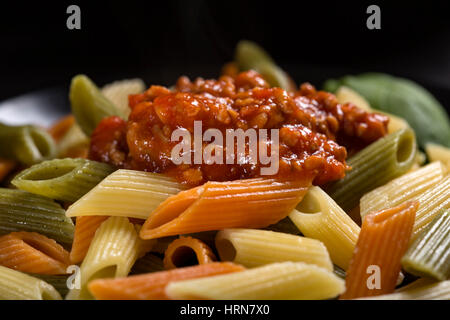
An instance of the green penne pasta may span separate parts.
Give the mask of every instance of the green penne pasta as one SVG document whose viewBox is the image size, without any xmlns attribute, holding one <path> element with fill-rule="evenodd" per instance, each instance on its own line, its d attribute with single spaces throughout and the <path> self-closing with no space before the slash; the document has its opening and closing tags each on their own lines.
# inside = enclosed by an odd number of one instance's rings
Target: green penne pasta
<svg viewBox="0 0 450 320">
<path fill-rule="evenodd" d="M 154 254 L 148 253 L 150 254 L 147 254 L 143 257 L 137 260 L 133 266 L 130 272 L 130 274 L 140 274 L 160 271 L 164 270 L 164 266 L 162 258 L 161 258 Z"/>
<path fill-rule="evenodd" d="M 445 210 L 442 214 L 438 215 L 427 227 L 412 244 L 402 259 L 402 266 L 406 271 L 415 275 L 435 278 L 442 281 L 450 278 L 450 210 Z"/>
<path fill-rule="evenodd" d="M 70 202 L 75 202 L 89 191 L 110 174 L 114 171 L 114 168 L 106 164 L 94 161 L 83 159 L 68 159 L 56 159 L 43 162 L 35 165 L 21 172 L 13 179 L 11 183 L 18 188 L 32 193 L 41 195 L 52 199 Z"/>
<path fill-rule="evenodd" d="M 366 193 L 407 172 L 414 163 L 416 151 L 416 142 L 414 132 L 410 129 L 402 129 L 376 141 L 356 154 L 347 161 L 352 168 L 344 178 L 332 184 L 326 188 L 326 192 L 347 212 L 348 212 L 357 206 L 361 197 Z"/>
<path fill-rule="evenodd" d="M 53 286 L 42 280 L 24 273 L 2 266 L 0 266 L 0 300 L 61 300 L 61 296 Z"/>
<path fill-rule="evenodd" d="M 55 157 L 56 153 L 56 148 L 54 140 L 46 131 L 31 125 L 23 126 L 9 126 L 4 124 L 0 124 L 0 156 L 10 159 L 13 159 L 25 165 L 31 165 L 46 159 Z"/>
<path fill-rule="evenodd" d="M 45 197 L 20 190 L 0 188 L 0 236 L 11 232 L 20 231 L 38 232 L 63 244 L 71 245 L 74 233 L 74 225 L 71 219 L 65 216 L 65 212 L 61 206 L 50 199 Z"/>
<path fill-rule="evenodd" d="M 69 277 L 69 275 L 48 275 L 40 274 L 26 273 L 31 276 L 42 280 L 54 287 L 62 297 L 66 295 L 67 294 L 69 290 L 67 285 L 67 281 Z"/>
<path fill-rule="evenodd" d="M 108 99 L 104 96 L 100 90 L 91 79 L 84 75 L 77 75 L 72 79 L 69 97 L 71 104 L 71 108 L 78 124 L 86 135 L 90 136 L 93 131 L 102 119 L 109 116 L 120 116 L 125 118 L 125 115 L 121 113 L 119 109 Z"/>
</svg>

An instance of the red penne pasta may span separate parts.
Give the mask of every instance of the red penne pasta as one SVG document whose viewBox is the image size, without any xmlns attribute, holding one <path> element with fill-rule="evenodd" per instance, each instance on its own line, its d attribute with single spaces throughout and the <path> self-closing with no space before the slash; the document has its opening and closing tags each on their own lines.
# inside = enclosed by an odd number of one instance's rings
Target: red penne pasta
<svg viewBox="0 0 450 320">
<path fill-rule="evenodd" d="M 280 181 L 273 179 L 266 179 L 260 178 L 234 181 L 230 182 L 208 182 L 203 185 L 180 193 L 167 199 L 151 214 L 144 224 L 140 232 L 141 238 L 146 239 L 158 238 L 173 235 L 184 234 L 228 228 L 263 228 L 275 223 L 286 217 L 302 199 L 312 182 L 312 177 L 304 177 L 304 180 L 288 181 Z"/>
<path fill-rule="evenodd" d="M 412 232 L 416 213 L 419 203 L 415 201 L 413 202 L 408 202 L 396 207 L 372 213 L 368 215 L 364 218 L 354 253 L 347 272 L 346 283 L 346 291 L 341 295 L 340 299 L 349 299 L 386 294 L 394 291 L 401 268 L 401 259 L 407 249 Z"/>
<path fill-rule="evenodd" d="M 98 229 L 103 222 L 109 218 L 108 216 L 80 216 L 76 218 L 74 238 L 70 255 L 70 259 L 73 264 L 78 264 L 83 260 L 87 253 L 92 240 L 94 238 L 96 230 Z"/>
<path fill-rule="evenodd" d="M 55 241 L 37 233 L 33 232 L 13 232 L 0 238 L 0 265 L 24 272 L 53 275 L 62 274 L 66 274 L 67 267 L 70 265 L 69 253 L 60 245 Z"/>
<path fill-rule="evenodd" d="M 101 300 L 165 300 L 169 299 L 165 292 L 165 288 L 170 282 L 205 277 L 227 273 L 243 271 L 245 268 L 239 265 L 228 262 L 214 262 L 211 263 L 189 267 L 175 269 L 167 271 L 163 271 L 115 279 L 100 279 L 92 281 L 88 286 L 89 290 L 96 299 Z"/>
<path fill-rule="evenodd" d="M 195 264 L 205 264 L 210 263 L 217 260 L 215 256 L 210 247 L 200 240 L 190 237 L 181 237 L 181 238 L 174 240 L 168 247 L 165 252 L 164 261 L 164 265 L 165 269 L 173 269 L 188 266 Z"/>
</svg>

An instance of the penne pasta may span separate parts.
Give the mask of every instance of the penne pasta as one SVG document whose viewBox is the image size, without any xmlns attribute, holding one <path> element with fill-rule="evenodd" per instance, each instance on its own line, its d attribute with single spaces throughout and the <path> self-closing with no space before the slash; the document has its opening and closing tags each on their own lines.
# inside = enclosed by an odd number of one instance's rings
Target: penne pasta
<svg viewBox="0 0 450 320">
<path fill-rule="evenodd" d="M 418 206 L 418 202 L 407 202 L 399 206 L 372 213 L 368 215 L 364 218 L 357 244 L 346 277 L 346 291 L 341 295 L 340 299 L 351 299 L 368 296 L 372 296 L 390 293 L 394 291 L 401 268 L 401 264 L 400 260 L 407 249 L 414 222 L 415 213 Z"/>
<path fill-rule="evenodd" d="M 336 203 L 332 198 L 323 191 L 320 187 L 314 186 L 308 192 L 299 204 L 296 209 L 292 211 L 289 217 L 302 233 L 305 237 L 316 239 L 322 242 L 326 247 L 334 264 L 347 271 L 360 231 L 360 228 Z"/>
<path fill-rule="evenodd" d="M 146 87 L 144 82 L 140 79 L 125 79 L 127 80 L 116 81 L 104 86 L 101 90 L 102 94 L 108 99 L 119 109 L 121 114 L 123 114 L 127 119 L 131 110 L 129 107 L 128 99 L 129 95 L 141 93 L 145 91 Z"/>
<path fill-rule="evenodd" d="M 199 264 L 205 264 L 210 263 L 217 260 L 211 248 L 201 241 L 197 239 L 190 237 L 182 237 L 173 241 L 168 247 L 165 252 L 164 260 L 163 261 L 165 269 L 169 270 L 172 269 L 188 266 Z"/>
<path fill-rule="evenodd" d="M 450 171 L 450 148 L 439 145 L 437 144 L 429 143 L 425 145 L 425 149 L 427 157 L 428 157 L 429 161 L 440 161 L 448 168 L 446 169 Z"/>
<path fill-rule="evenodd" d="M 95 233 L 102 223 L 110 217 L 104 216 L 81 216 L 76 218 L 74 237 L 70 254 L 70 259 L 73 264 L 77 264 L 81 262 L 85 257 L 88 251 L 90 245 L 95 235 Z"/>
<path fill-rule="evenodd" d="M 37 278 L 15 270 L 6 267 L 0 266 L 0 300 L 61 300 L 61 296 L 53 286 L 46 282 Z"/>
<path fill-rule="evenodd" d="M 327 250 L 323 243 L 317 240 L 293 235 L 270 231 L 249 229 L 226 229 L 219 231 L 216 237 L 216 247 L 222 261 L 230 261 L 251 268 L 273 263 L 289 261 L 296 262 L 301 262 L 316 265 L 330 271 L 334 269 Z"/>
<path fill-rule="evenodd" d="M 166 287 L 166 294 L 173 299 L 206 299 L 229 300 L 292 300 L 325 299 L 334 298 L 344 291 L 345 288 L 344 281 L 326 269 L 300 262 L 281 262 L 230 274 L 213 276 L 205 278 L 172 282 Z"/>
<path fill-rule="evenodd" d="M 91 280 L 103 278 L 115 278 L 127 276 L 135 262 L 142 255 L 142 240 L 139 239 L 136 229 L 133 224 L 128 221 L 128 219 L 121 217 L 110 217 L 103 223 L 97 231 L 92 241 L 86 256 L 82 263 L 80 268 L 81 278 L 81 288 L 71 290 L 66 297 L 66 299 L 74 300 L 79 299 L 93 299 L 87 287 Z"/>
<path fill-rule="evenodd" d="M 303 181 L 279 181 L 271 179 L 252 179 L 227 182 L 209 182 L 199 187 L 184 191 L 166 200 L 152 213 L 143 226 L 140 233 L 142 239 L 151 239 L 173 235 L 229 228 L 263 228 L 275 223 L 286 217 L 303 197 L 311 183 L 311 178 L 305 177 Z M 211 208 L 215 209 L 211 213 Z"/>
<path fill-rule="evenodd" d="M 166 300 L 170 298 L 166 295 L 165 289 L 168 284 L 175 281 L 198 278 L 243 271 L 244 267 L 227 262 L 214 262 L 207 264 L 199 265 L 191 267 L 179 268 L 167 271 L 156 272 L 148 274 L 139 275 L 116 279 L 101 279 L 92 281 L 89 285 L 89 289 L 94 297 L 99 300 Z"/>
<path fill-rule="evenodd" d="M 65 214 L 69 217 L 84 216 L 113 216 L 130 217 L 142 219 L 147 219 L 149 215 L 161 202 L 185 189 L 182 185 L 166 175 L 121 169 L 109 175 L 89 192 L 69 207 Z"/>
<path fill-rule="evenodd" d="M 416 201 L 419 201 L 420 205 L 417 211 L 416 216 L 413 232 L 411 239 L 411 241 L 415 240 L 431 221 L 443 210 L 450 209 L 450 175 L 448 175 L 432 187 L 418 197 Z"/>
<path fill-rule="evenodd" d="M 401 176 L 391 181 L 384 185 L 373 190 L 362 197 L 360 201 L 360 212 L 362 219 L 369 213 L 392 207 L 397 206 L 406 201 L 417 199 L 422 194 L 440 181 L 445 176 L 446 170 L 443 166 L 442 163 L 437 161 L 429 164 L 419 169 Z"/>
<path fill-rule="evenodd" d="M 43 162 L 35 165 L 21 172 L 10 182 L 19 189 L 51 198 L 57 200 L 69 202 L 74 202 L 85 194 L 94 187 L 107 176 L 114 171 L 114 168 L 106 164 L 94 161 L 83 159 L 56 159 Z"/>
<path fill-rule="evenodd" d="M 56 142 L 58 143 L 70 129 L 75 123 L 75 118 L 73 115 L 69 115 L 62 118 L 54 124 L 48 129 L 48 131 L 55 141 Z"/>
<path fill-rule="evenodd" d="M 68 282 L 69 275 L 50 275 L 40 274 L 28 273 L 28 275 L 46 282 L 48 284 L 52 286 L 59 293 L 61 297 L 63 297 L 67 294 L 69 290 L 67 284 L 67 280 Z"/>
<path fill-rule="evenodd" d="M 155 272 L 164 270 L 164 266 L 163 259 L 154 254 L 150 253 L 147 254 L 141 258 L 139 258 L 133 266 L 130 272 L 130 275 L 142 274 L 147 273 Z"/>
<path fill-rule="evenodd" d="M 450 278 L 450 210 L 446 210 L 437 216 L 426 228 L 411 245 L 402 259 L 402 267 L 408 272 L 420 276 L 431 277 L 442 281 Z"/>
<path fill-rule="evenodd" d="M 359 203 L 361 197 L 365 194 L 378 187 L 407 172 L 412 166 L 415 160 L 416 150 L 416 142 L 414 132 L 410 129 L 402 129 L 380 139 L 373 143 L 350 158 L 347 162 L 352 168 L 343 179 L 337 181 L 328 186 L 325 190 L 336 202 L 343 209 L 347 212 L 356 207 Z"/>
<path fill-rule="evenodd" d="M 42 196 L 29 193 L 25 191 L 10 189 L 0 188 L 0 235 L 8 234 L 12 232 L 21 231 L 36 232 L 53 239 L 65 245 L 70 246 L 73 240 L 74 228 L 72 220 L 64 215 L 65 213 L 61 206 L 50 199 Z"/>
<path fill-rule="evenodd" d="M 14 232 L 0 237 L 0 265 L 24 272 L 32 273 L 53 275 L 62 274 L 66 274 L 67 267 L 70 265 L 69 253 L 60 245 L 53 240 L 34 232 Z"/>
<path fill-rule="evenodd" d="M 87 158 L 88 154 L 90 140 L 83 132 L 77 123 L 74 123 L 68 130 L 60 139 L 57 144 L 57 150 L 58 158 Z"/>
</svg>

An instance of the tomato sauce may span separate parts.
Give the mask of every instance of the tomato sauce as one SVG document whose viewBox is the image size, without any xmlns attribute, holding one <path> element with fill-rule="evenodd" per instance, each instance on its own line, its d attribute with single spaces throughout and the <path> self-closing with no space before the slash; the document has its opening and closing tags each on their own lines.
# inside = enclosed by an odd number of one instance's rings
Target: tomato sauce
<svg viewBox="0 0 450 320">
<path fill-rule="evenodd" d="M 289 92 L 277 87 L 270 88 L 266 81 L 255 71 L 246 71 L 233 76 L 225 75 L 216 80 L 206 80 L 199 78 L 192 83 L 187 77 L 180 77 L 173 90 L 160 86 L 152 86 L 143 94 L 129 96 L 129 105 L 132 110 L 127 122 L 117 117 L 106 118 L 98 126 L 92 135 L 90 153 L 90 159 L 110 163 L 119 167 L 145 171 L 166 173 L 176 176 L 178 180 L 192 186 L 198 185 L 210 180 L 219 181 L 226 181 L 260 176 L 261 163 L 229 164 L 187 164 L 175 165 L 171 158 L 171 150 L 179 141 L 171 141 L 172 132 L 179 128 L 186 128 L 192 135 L 194 130 L 194 121 L 201 121 L 203 131 L 213 128 L 224 132 L 228 129 L 279 129 L 279 169 L 276 175 L 281 178 L 292 178 L 312 173 L 315 177 L 314 183 L 318 185 L 342 178 L 348 168 L 345 161 L 349 152 L 353 153 L 383 136 L 387 133 L 388 118 L 383 115 L 366 112 L 351 104 L 339 104 L 333 94 L 317 90 L 310 84 L 302 84 L 297 92 Z"/>
</svg>

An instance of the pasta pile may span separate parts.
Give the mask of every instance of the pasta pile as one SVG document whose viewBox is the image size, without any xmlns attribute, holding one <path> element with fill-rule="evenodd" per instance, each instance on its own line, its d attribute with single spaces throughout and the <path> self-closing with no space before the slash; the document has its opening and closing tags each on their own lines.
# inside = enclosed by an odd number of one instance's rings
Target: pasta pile
<svg viewBox="0 0 450 320">
<path fill-rule="evenodd" d="M 191 189 L 164 174 L 113 168 L 109 165 L 86 159 L 90 132 L 104 116 L 116 114 L 127 117 L 127 95 L 143 92 L 145 86 L 141 80 L 120 81 L 100 90 L 83 75 L 73 80 L 75 88 L 71 93 L 74 115 L 66 118 L 47 131 L 30 126 L 16 127 L 0 126 L 0 180 L 8 187 L 0 188 L 0 299 L 235 299 L 240 300 L 273 299 L 450 299 L 450 148 L 429 144 L 426 149 L 427 165 L 417 150 L 415 134 L 406 121 L 392 116 L 388 134 L 347 159 L 351 169 L 343 179 L 323 187 L 312 186 L 312 178 L 282 181 L 269 178 L 260 178 L 222 182 L 211 181 Z M 349 102 L 371 109 L 366 101 L 347 87 L 336 94 L 341 103 Z M 98 110 L 92 117 L 89 108 Z"/>
</svg>

